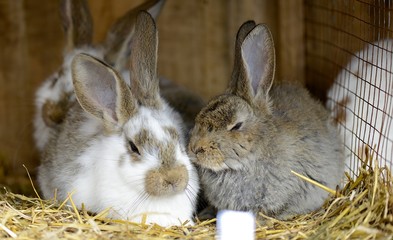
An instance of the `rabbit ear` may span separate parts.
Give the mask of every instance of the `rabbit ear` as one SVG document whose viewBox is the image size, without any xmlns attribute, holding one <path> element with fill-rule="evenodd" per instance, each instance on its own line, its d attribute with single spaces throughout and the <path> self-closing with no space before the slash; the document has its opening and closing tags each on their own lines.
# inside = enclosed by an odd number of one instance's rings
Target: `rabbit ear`
<svg viewBox="0 0 393 240">
<path fill-rule="evenodd" d="M 157 76 L 157 59 L 158 39 L 158 35 L 155 23 L 149 12 L 142 11 L 137 15 L 135 30 L 135 34 L 131 44 L 132 51 L 130 59 L 130 79 L 131 91 L 141 104 L 147 106 L 155 108 L 159 108 L 161 104 L 159 93 L 159 82 Z"/>
<path fill-rule="evenodd" d="M 78 101 L 84 110 L 105 122 L 114 124 L 118 123 L 122 125 L 136 112 L 137 108 L 136 103 L 129 88 L 123 79 L 118 74 L 118 73 L 109 66 L 102 62 L 86 54 L 77 54 L 72 61 L 72 75 L 75 92 Z"/>
<path fill-rule="evenodd" d="M 241 54 L 241 46 L 248 33 L 252 30 L 255 26 L 256 25 L 254 21 L 247 21 L 241 25 L 237 33 L 235 45 L 235 50 L 234 65 L 230 83 L 229 86 L 229 90 L 231 93 L 231 90 L 236 88 L 236 82 L 238 78 L 239 73 L 239 69 Z"/>
<path fill-rule="evenodd" d="M 92 43 L 93 25 L 92 19 L 87 2 L 88 1 L 82 0 L 61 0 L 61 18 L 63 26 L 64 31 L 66 35 L 66 43 L 65 52 L 68 52 L 80 46 L 87 45 Z"/>
<path fill-rule="evenodd" d="M 136 22 L 136 17 L 138 13 L 142 10 L 147 10 L 153 17 L 155 19 L 157 18 L 164 4 L 165 0 L 151 0 L 135 8 L 130 10 L 122 17 L 113 24 L 108 33 L 105 40 L 104 47 L 106 51 L 105 56 L 105 61 L 112 65 L 117 69 L 125 69 L 128 65 L 130 53 L 131 52 L 130 43 L 134 35 L 134 30 Z"/>
<path fill-rule="evenodd" d="M 238 78 L 235 85 L 232 89 L 232 93 L 233 93 L 243 98 L 251 103 L 257 100 L 257 101 L 262 100 L 266 102 L 268 101 L 268 93 L 273 83 L 275 68 L 275 56 L 273 39 L 270 31 L 266 25 L 261 24 L 254 27 L 244 40 L 240 48 L 239 73 Z"/>
</svg>

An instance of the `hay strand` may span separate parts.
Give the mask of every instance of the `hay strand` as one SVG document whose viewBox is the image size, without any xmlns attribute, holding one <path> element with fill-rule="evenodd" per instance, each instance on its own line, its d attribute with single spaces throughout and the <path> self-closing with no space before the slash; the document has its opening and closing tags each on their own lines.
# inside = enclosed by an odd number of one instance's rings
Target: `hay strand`
<svg viewBox="0 0 393 240">
<path fill-rule="evenodd" d="M 292 170 L 291 169 L 291 173 L 308 182 L 319 187 L 320 188 L 332 194 L 337 194 L 337 191 L 323 185 L 314 180 L 311 179 L 307 177 Z"/>
</svg>

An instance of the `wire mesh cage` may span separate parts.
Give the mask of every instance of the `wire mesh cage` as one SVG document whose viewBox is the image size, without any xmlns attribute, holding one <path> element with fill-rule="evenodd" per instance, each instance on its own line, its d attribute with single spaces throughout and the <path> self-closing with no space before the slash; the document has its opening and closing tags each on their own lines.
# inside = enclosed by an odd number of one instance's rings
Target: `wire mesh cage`
<svg viewBox="0 0 393 240">
<path fill-rule="evenodd" d="M 368 164 L 367 159 L 376 159 L 380 167 L 386 166 L 392 169 L 393 143 L 393 128 L 392 124 L 393 112 L 393 79 L 392 68 L 393 56 L 392 21 L 393 1 L 389 0 L 335 0 L 331 1 L 317 0 L 306 0 L 305 5 L 307 86 L 315 93 L 327 102 L 327 106 L 332 112 L 333 117 L 338 125 L 345 146 L 346 162 L 346 167 L 351 176 L 357 175 L 360 167 L 364 164 Z"/>
</svg>

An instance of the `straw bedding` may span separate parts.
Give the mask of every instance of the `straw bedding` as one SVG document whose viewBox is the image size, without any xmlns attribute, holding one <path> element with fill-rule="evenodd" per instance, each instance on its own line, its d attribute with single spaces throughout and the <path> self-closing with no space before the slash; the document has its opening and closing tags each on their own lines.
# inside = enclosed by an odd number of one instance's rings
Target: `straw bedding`
<svg viewBox="0 0 393 240">
<path fill-rule="evenodd" d="M 307 215 L 297 217 L 289 221 L 280 221 L 266 217 L 268 222 L 262 226 L 257 224 L 256 239 L 389 239 L 393 239 L 393 188 L 389 170 L 375 166 L 362 169 L 359 177 L 352 179 L 347 175 L 348 183 L 339 191 L 332 195 L 320 210 Z M 209 221 L 197 222 L 195 226 L 188 226 L 165 228 L 155 225 L 137 224 L 131 222 L 107 219 L 104 212 L 94 215 L 84 210 L 77 211 L 75 206 L 68 206 L 63 203 L 56 203 L 52 200 L 43 200 L 13 193 L 3 189 L 0 195 L 0 238 L 37 239 L 142 239 L 214 239 L 216 232 L 214 219 Z"/>
</svg>

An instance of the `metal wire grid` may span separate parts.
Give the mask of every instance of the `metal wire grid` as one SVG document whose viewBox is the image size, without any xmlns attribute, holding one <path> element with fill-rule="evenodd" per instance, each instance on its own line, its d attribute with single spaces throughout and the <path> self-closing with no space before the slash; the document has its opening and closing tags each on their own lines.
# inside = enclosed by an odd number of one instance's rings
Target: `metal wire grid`
<svg viewBox="0 0 393 240">
<path fill-rule="evenodd" d="M 391 170 L 393 166 L 393 132 L 392 128 L 393 110 L 393 75 L 392 71 L 393 53 L 392 24 L 393 1 L 373 0 L 305 0 L 306 46 L 307 83 L 323 100 L 327 96 L 327 105 L 338 124 L 345 147 L 347 168 L 352 176 L 356 175 L 361 164 L 369 156 L 378 160 L 380 166 L 388 166 Z"/>
</svg>

